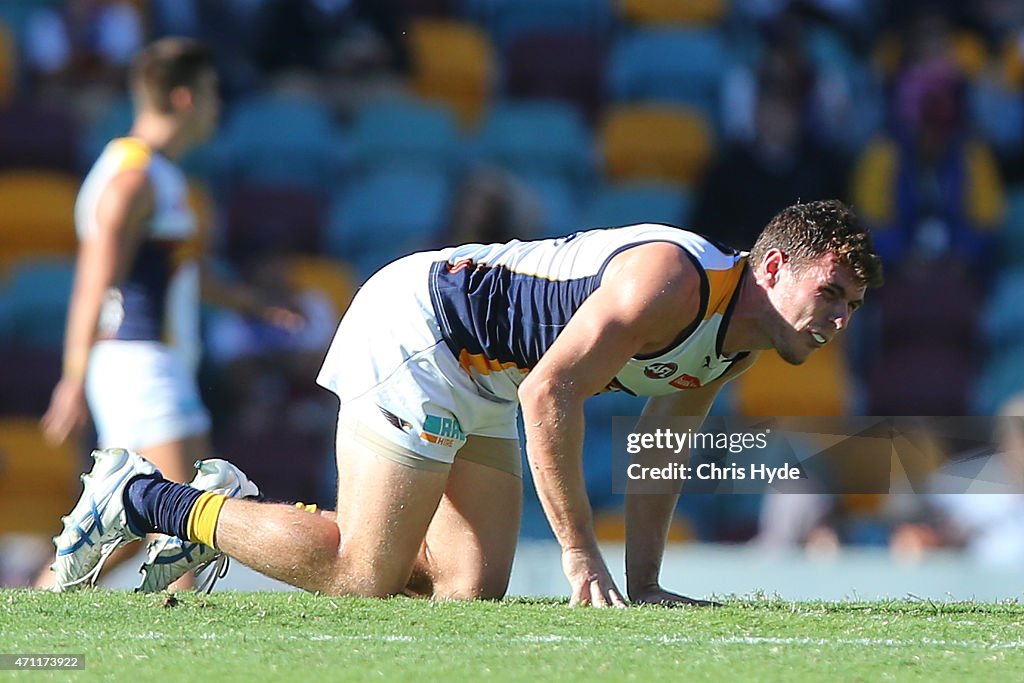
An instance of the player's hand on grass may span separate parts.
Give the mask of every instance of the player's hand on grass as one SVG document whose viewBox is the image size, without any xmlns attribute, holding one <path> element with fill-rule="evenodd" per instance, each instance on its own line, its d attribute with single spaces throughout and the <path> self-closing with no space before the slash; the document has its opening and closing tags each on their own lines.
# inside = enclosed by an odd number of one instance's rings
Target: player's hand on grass
<svg viewBox="0 0 1024 683">
<path fill-rule="evenodd" d="M 722 607 L 721 603 L 705 600 L 691 598 L 665 590 L 656 584 L 636 591 L 630 591 L 630 599 L 633 604 L 652 604 L 670 607 L 681 606 Z"/>
<path fill-rule="evenodd" d="M 623 609 L 627 604 L 615 584 L 598 550 L 567 549 L 562 551 L 562 562 L 563 570 L 571 586 L 570 606 L 618 607 Z"/>
<path fill-rule="evenodd" d="M 53 445 L 60 445 L 73 435 L 77 434 L 85 425 L 88 419 L 88 409 L 85 398 L 84 379 L 72 377 L 65 377 L 60 380 L 54 389 L 49 406 L 41 421 L 41 426 L 45 439 Z"/>
</svg>

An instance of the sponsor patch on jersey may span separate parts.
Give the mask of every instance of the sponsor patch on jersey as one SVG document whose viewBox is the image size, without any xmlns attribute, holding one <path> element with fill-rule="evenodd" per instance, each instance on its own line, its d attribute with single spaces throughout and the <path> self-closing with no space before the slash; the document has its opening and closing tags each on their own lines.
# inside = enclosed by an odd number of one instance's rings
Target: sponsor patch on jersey
<svg viewBox="0 0 1024 683">
<path fill-rule="evenodd" d="M 666 379 L 670 377 L 678 371 L 678 365 L 674 363 L 653 363 L 644 367 L 644 372 L 645 376 L 651 379 Z"/>
<path fill-rule="evenodd" d="M 671 385 L 679 389 L 695 389 L 700 388 L 702 384 L 700 379 L 689 374 L 685 373 L 669 382 Z"/>
<path fill-rule="evenodd" d="M 453 417 L 443 417 L 428 414 L 425 419 L 420 437 L 429 442 L 446 447 L 452 447 L 456 440 L 465 441 L 465 436 L 457 419 Z"/>
</svg>

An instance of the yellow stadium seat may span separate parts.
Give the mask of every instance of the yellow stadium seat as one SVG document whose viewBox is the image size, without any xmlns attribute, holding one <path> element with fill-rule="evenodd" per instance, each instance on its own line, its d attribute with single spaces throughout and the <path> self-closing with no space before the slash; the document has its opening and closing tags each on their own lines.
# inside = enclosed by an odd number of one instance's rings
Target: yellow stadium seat
<svg viewBox="0 0 1024 683">
<path fill-rule="evenodd" d="M 11 170 L 0 174 L 0 267 L 9 265 L 12 261 L 27 257 L 74 255 L 77 245 L 73 216 L 74 205 L 79 183 L 78 179 L 72 175 L 49 171 Z"/>
<path fill-rule="evenodd" d="M 669 24 L 674 23 L 697 24 L 708 24 L 718 22 L 727 15 L 729 8 L 729 0 L 687 0 L 683 2 L 676 0 L 619 0 L 620 14 L 629 21 L 639 23 Z"/>
<path fill-rule="evenodd" d="M 1016 89 L 1020 89 L 1024 84 L 1024 42 L 1016 39 L 1011 39 L 1006 42 L 1002 52 L 1002 75 L 1007 84 Z"/>
<path fill-rule="evenodd" d="M 439 100 L 450 106 L 463 126 L 469 128 L 476 124 L 484 110 L 496 77 L 496 62 L 492 45 L 483 30 L 472 24 L 456 21 L 420 18 L 410 26 L 409 37 L 413 76 L 413 89 L 422 97 Z"/>
<path fill-rule="evenodd" d="M 60 531 L 59 518 L 70 511 L 80 490 L 76 472 L 81 468 L 75 445 L 67 444 L 60 447 L 50 447 L 43 439 L 36 419 L 10 417 L 0 419 L 0 534 L 13 532 L 46 534 L 53 535 Z"/>
<path fill-rule="evenodd" d="M 987 67 L 991 59 L 988 47 L 983 39 L 977 34 L 969 31 L 960 31 L 953 38 L 952 54 L 953 58 L 967 77 L 972 79 L 978 77 Z"/>
<path fill-rule="evenodd" d="M 613 182 L 658 180 L 685 185 L 696 185 L 712 154 L 713 142 L 709 128 L 703 116 L 694 109 L 667 105 L 642 104 L 638 105 L 622 105 L 612 108 L 603 121 L 600 134 L 603 147 L 606 176 Z"/>
<path fill-rule="evenodd" d="M 0 20 L 0 105 L 6 105 L 12 100 L 17 84 L 17 50 L 12 31 L 4 22 Z"/>
<path fill-rule="evenodd" d="M 979 77 L 992 60 L 987 46 L 980 36 L 970 31 L 959 31 L 953 35 L 949 44 L 947 57 L 957 66 L 962 74 L 970 80 Z M 877 40 L 871 59 L 874 68 L 886 78 L 898 77 L 905 57 L 903 46 L 897 35 L 890 33 Z"/>
<path fill-rule="evenodd" d="M 296 256 L 289 260 L 287 270 L 291 285 L 299 289 L 311 289 L 323 292 L 333 303 L 339 316 L 346 311 L 357 289 L 357 278 L 349 266 L 336 260 L 318 257 Z"/>
<path fill-rule="evenodd" d="M 613 543 L 624 543 L 626 539 L 625 528 L 625 519 L 623 510 L 608 510 L 595 512 L 594 517 L 595 533 L 599 541 Z M 671 521 L 668 535 L 666 540 L 670 543 L 681 543 L 695 541 L 696 535 L 688 519 L 684 516 L 674 515 Z"/>
<path fill-rule="evenodd" d="M 737 409 L 740 414 L 750 416 L 838 416 L 846 414 L 850 393 L 850 379 L 840 342 L 834 342 L 814 352 L 803 365 L 793 366 L 784 361 L 773 351 L 763 352 L 752 368 L 735 380 Z"/>
</svg>

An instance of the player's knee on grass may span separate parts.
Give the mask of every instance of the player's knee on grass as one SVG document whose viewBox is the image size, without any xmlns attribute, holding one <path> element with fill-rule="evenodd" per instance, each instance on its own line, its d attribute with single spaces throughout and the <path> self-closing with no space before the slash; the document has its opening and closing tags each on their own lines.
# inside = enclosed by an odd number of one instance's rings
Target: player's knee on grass
<svg viewBox="0 0 1024 683">
<path fill-rule="evenodd" d="M 462 600 L 495 600 L 503 598 L 508 590 L 509 576 L 503 572 L 487 571 L 487 568 L 480 568 L 479 571 L 470 571 L 446 578 L 438 578 L 434 580 L 433 591 L 433 597 L 437 599 Z"/>
</svg>

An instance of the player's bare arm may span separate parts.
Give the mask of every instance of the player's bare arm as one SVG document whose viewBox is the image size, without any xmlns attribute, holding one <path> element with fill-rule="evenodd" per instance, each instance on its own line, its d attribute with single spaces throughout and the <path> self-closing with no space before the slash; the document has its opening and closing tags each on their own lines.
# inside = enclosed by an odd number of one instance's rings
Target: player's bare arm
<svg viewBox="0 0 1024 683">
<path fill-rule="evenodd" d="M 243 283 L 229 280 L 220 275 L 206 258 L 200 260 L 201 283 L 200 288 L 204 302 L 217 307 L 226 308 L 247 316 L 254 317 L 286 330 L 295 330 L 301 328 L 305 321 L 297 306 L 290 302 L 266 302 L 254 288 Z"/>
<path fill-rule="evenodd" d="M 659 243 L 634 247 L 615 257 L 606 269 L 601 285 L 580 308 L 519 389 L 527 440 L 527 454 L 541 502 L 563 553 L 563 568 L 572 588 L 572 604 L 604 606 L 625 604 L 599 552 L 582 471 L 582 452 L 584 421 L 583 400 L 602 390 L 633 355 L 666 347 L 696 316 L 699 308 L 700 276 L 688 258 L 674 245 Z"/>
<path fill-rule="evenodd" d="M 97 205 L 96 230 L 82 241 L 78 251 L 74 281 L 66 327 L 62 376 L 55 389 L 48 409 L 41 422 L 45 436 L 53 443 L 61 443 L 84 425 L 87 415 L 84 393 L 85 376 L 89 355 L 96 338 L 96 331 L 104 298 L 108 289 L 124 277 L 141 240 L 142 227 L 154 209 L 154 199 L 151 185 L 145 169 L 131 169 L 118 174 L 104 191 Z"/>
<path fill-rule="evenodd" d="M 628 482 L 625 504 L 627 593 L 632 603 L 679 604 L 711 605 L 707 601 L 695 600 L 666 590 L 661 586 L 659 576 L 669 529 L 679 493 L 642 494 L 629 490 L 635 487 L 634 482 Z M 725 375 L 714 382 L 702 387 L 650 398 L 646 403 L 638 429 L 644 430 L 643 421 L 678 416 L 706 417 L 716 397 L 724 385 L 744 372 L 756 362 L 757 352 L 751 354 L 731 365 Z M 658 467 L 687 456 L 679 453 L 666 454 L 653 451 L 644 454 L 645 466 Z"/>
</svg>

